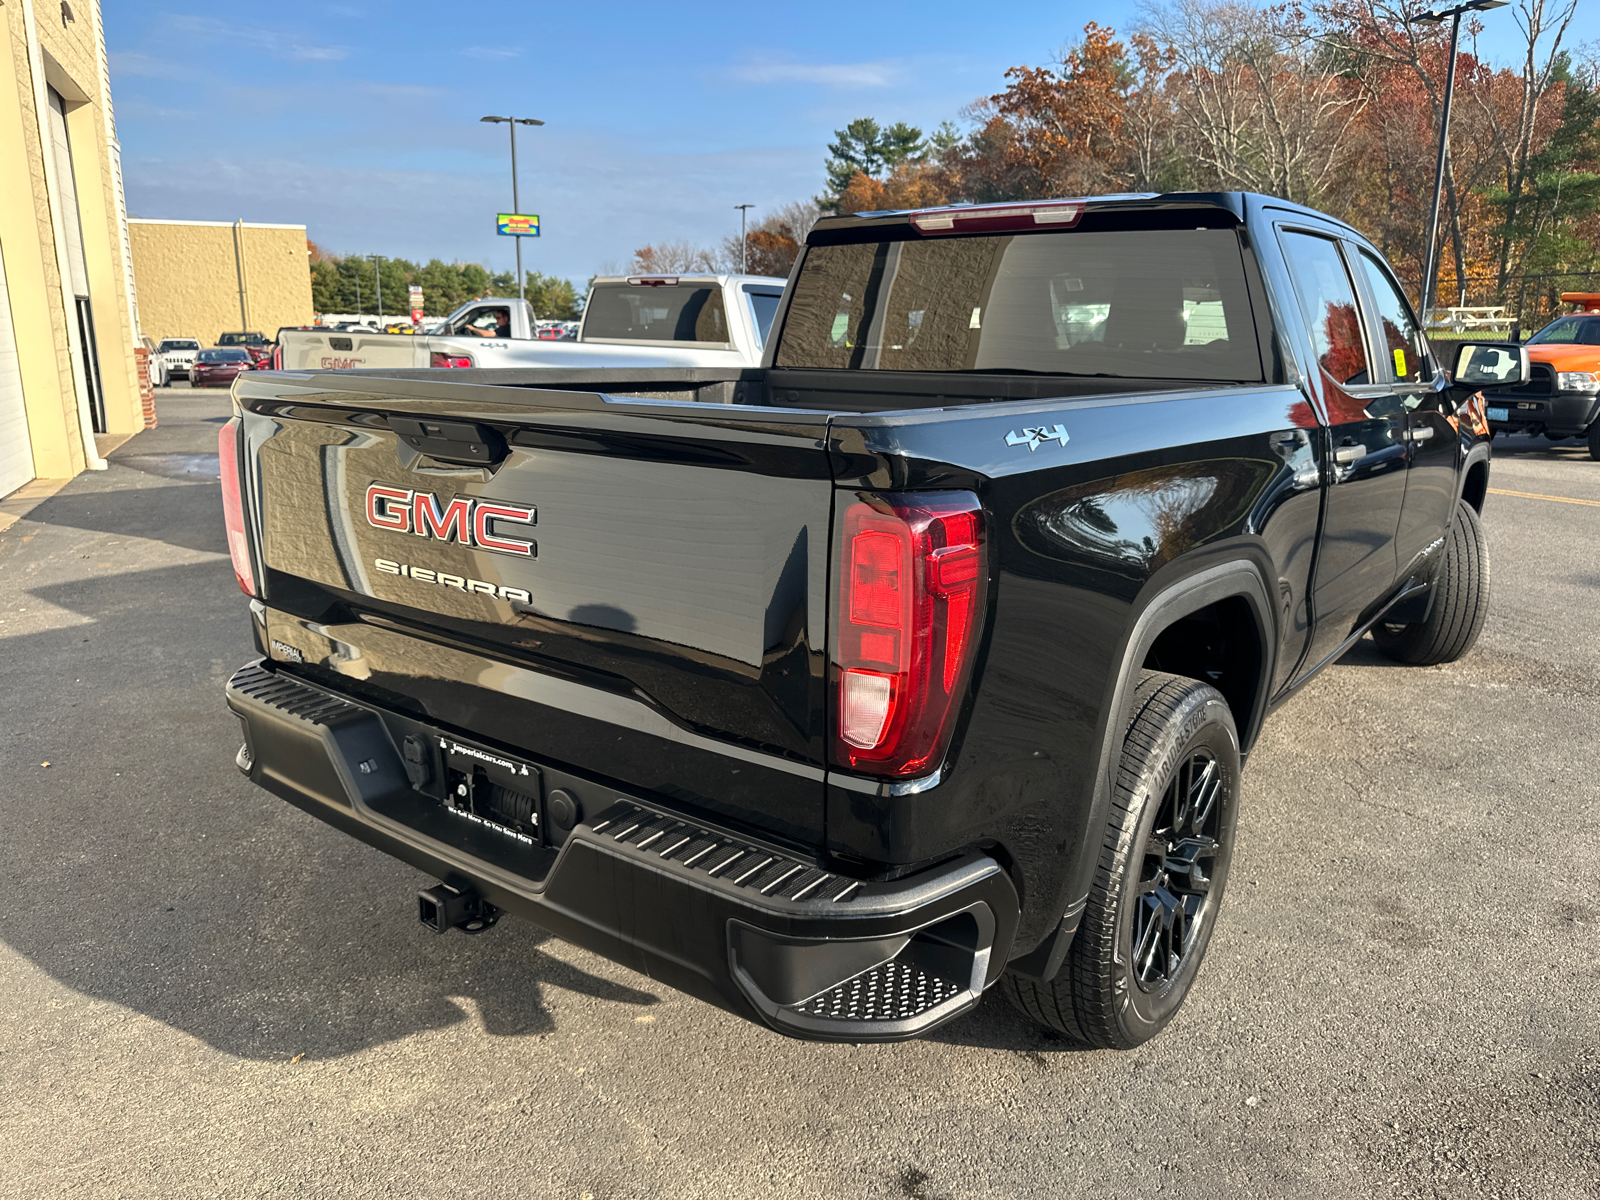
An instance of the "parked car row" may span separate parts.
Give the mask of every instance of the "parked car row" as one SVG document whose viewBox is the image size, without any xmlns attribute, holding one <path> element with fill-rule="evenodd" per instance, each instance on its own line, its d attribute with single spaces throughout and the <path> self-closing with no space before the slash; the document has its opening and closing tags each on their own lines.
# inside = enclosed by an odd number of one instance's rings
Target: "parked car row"
<svg viewBox="0 0 1600 1200">
<path fill-rule="evenodd" d="M 220 333 L 215 349 L 203 349 L 198 339 L 173 337 L 165 338 L 155 345 L 151 357 L 151 383 L 157 387 L 167 386 L 176 378 L 188 379 L 193 386 L 220 385 L 233 379 L 241 369 L 264 368 L 270 364 L 275 344 L 260 332 L 237 331 Z"/>
</svg>

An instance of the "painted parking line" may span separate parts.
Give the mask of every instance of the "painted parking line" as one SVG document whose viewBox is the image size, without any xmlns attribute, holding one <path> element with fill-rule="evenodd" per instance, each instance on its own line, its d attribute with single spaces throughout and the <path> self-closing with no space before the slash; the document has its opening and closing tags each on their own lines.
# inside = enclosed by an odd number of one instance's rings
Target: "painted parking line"
<svg viewBox="0 0 1600 1200">
<path fill-rule="evenodd" d="M 1596 507 L 1600 507 L 1600 501 L 1547 495 L 1495 488 L 1488 488 L 1488 492 L 1492 494 L 1534 499 Z"/>
</svg>

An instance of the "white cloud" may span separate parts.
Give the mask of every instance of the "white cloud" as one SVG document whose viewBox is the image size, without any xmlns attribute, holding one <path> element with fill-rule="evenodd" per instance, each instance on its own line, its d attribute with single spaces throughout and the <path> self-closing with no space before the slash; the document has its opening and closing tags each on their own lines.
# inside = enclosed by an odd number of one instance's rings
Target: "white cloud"
<svg viewBox="0 0 1600 1200">
<path fill-rule="evenodd" d="M 211 17 L 183 15 L 174 15 L 167 18 L 177 30 L 199 39 L 241 41 L 274 57 L 294 61 L 340 61 L 348 56 L 348 47 L 324 44 L 293 32 L 246 25 Z"/>
<path fill-rule="evenodd" d="M 113 51 L 108 56 L 110 68 L 114 76 L 130 77 L 134 76 L 161 79 L 183 79 L 192 78 L 194 73 L 169 58 L 131 51 Z"/>
<path fill-rule="evenodd" d="M 872 62 L 830 64 L 809 64 L 770 59 L 750 59 L 734 67 L 732 73 L 734 78 L 741 82 L 756 84 L 802 83 L 837 89 L 856 89 L 890 87 L 904 74 L 901 65 L 893 60 Z"/>
<path fill-rule="evenodd" d="M 505 60 L 520 57 L 524 52 L 522 47 L 492 47 L 472 46 L 464 49 L 459 53 L 466 57 L 485 60 Z"/>
<path fill-rule="evenodd" d="M 356 85 L 360 92 L 377 97 L 383 100 L 399 103 L 434 101 L 445 94 L 443 89 L 427 85 L 363 82 Z"/>
</svg>

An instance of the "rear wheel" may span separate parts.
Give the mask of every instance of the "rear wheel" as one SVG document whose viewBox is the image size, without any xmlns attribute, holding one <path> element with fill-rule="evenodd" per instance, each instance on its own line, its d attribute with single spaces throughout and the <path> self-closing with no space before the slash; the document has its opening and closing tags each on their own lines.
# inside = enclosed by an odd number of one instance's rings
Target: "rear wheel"
<svg viewBox="0 0 1600 1200">
<path fill-rule="evenodd" d="M 1138 681 L 1098 865 L 1082 921 L 1058 976 L 1049 984 L 1009 973 L 1000 986 L 1019 1009 L 1043 1025 L 1092 1047 L 1126 1049 L 1152 1038 L 1175 1015 L 1191 987 L 1213 931 L 1232 856 L 1239 797 L 1239 748 L 1232 712 L 1218 690 L 1191 678 L 1146 671 Z"/>
<path fill-rule="evenodd" d="M 1488 611 L 1490 572 L 1486 539 L 1476 510 L 1465 501 L 1458 501 L 1456 518 L 1446 536 L 1426 620 L 1405 624 L 1383 624 L 1373 627 L 1372 638 L 1380 650 L 1391 659 L 1411 665 L 1431 665 L 1458 660 L 1467 653 L 1479 637 Z"/>
</svg>

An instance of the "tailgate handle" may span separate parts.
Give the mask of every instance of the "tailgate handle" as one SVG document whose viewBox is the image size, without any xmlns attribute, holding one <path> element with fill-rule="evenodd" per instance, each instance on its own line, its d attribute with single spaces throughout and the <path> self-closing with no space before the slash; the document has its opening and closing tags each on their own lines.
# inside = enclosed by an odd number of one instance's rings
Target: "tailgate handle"
<svg viewBox="0 0 1600 1200">
<path fill-rule="evenodd" d="M 496 466 L 507 454 L 507 445 L 503 436 L 492 427 L 473 423 L 390 416 L 388 425 L 404 442 L 425 455 L 446 462 L 483 466 Z"/>
</svg>

